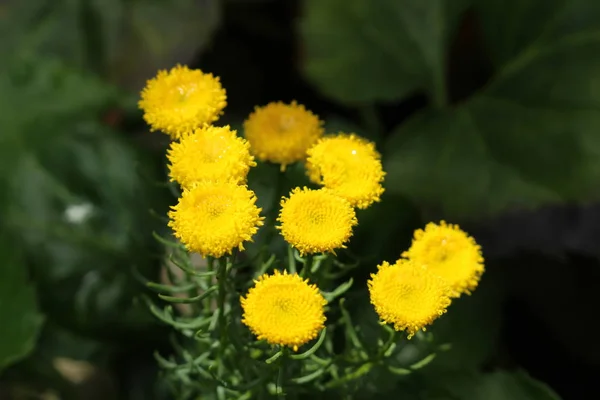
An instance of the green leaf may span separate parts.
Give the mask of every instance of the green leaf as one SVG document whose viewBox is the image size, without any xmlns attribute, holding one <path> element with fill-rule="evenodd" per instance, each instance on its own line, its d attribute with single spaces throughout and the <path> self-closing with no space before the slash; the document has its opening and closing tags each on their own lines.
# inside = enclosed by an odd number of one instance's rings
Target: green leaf
<svg viewBox="0 0 600 400">
<path fill-rule="evenodd" d="M 455 374 L 439 375 L 430 378 L 432 386 L 426 399 L 437 399 L 448 398 L 464 400 L 560 400 L 559 396 L 554 393 L 548 386 L 532 378 L 523 371 L 509 372 L 503 370 L 488 374 Z"/>
<path fill-rule="evenodd" d="M 437 370 L 444 369 L 478 370 L 491 361 L 496 354 L 503 321 L 502 314 L 502 303 L 504 299 L 504 278 L 502 269 L 491 267 L 485 272 L 477 289 L 469 296 L 464 296 L 453 301 L 448 309 L 447 313 L 434 322 L 430 329 L 436 346 L 450 345 L 449 350 L 439 351 L 431 366 Z"/>
<path fill-rule="evenodd" d="M 22 256 L 32 272 L 45 313 L 65 326 L 95 333 L 102 330 L 107 335 L 114 336 L 133 328 L 147 328 L 151 320 L 143 305 L 135 305 L 131 299 L 142 289 L 129 273 L 134 265 L 146 276 L 155 280 L 158 246 L 151 236 L 152 231 L 163 227 L 163 223 L 153 218 L 148 209 L 162 210 L 166 208 L 156 183 L 161 179 L 150 161 L 138 153 L 113 131 L 100 123 L 101 112 L 114 98 L 114 90 L 93 77 L 77 73 L 60 62 L 39 57 L 12 57 L 4 66 L 4 74 L 0 74 L 0 106 L 8 112 L 0 114 L 0 159 L 0 183 L 5 189 L 0 195 L 0 204 L 6 228 L 23 250 Z"/>
<path fill-rule="evenodd" d="M 494 213 L 512 206 L 529 207 L 551 202 L 584 200 L 599 197 L 597 183 L 600 176 L 600 138 L 597 133 L 600 129 L 600 8 L 578 1 L 555 9 L 540 31 L 530 45 L 511 47 L 517 50 L 504 50 L 499 60 L 517 53 L 499 67 L 497 75 L 486 87 L 463 104 L 453 109 L 423 112 L 396 130 L 387 143 L 384 161 L 388 174 L 386 184 L 394 193 L 403 194 L 427 207 L 438 208 L 447 217 Z M 514 21 L 505 19 L 491 22 L 491 18 L 483 18 L 485 23 L 494 25 L 494 40 L 488 38 L 491 49 L 502 39 L 509 41 L 515 36 L 523 37 L 510 29 Z M 581 18 L 580 24 L 570 18 L 587 12 L 597 15 L 597 19 Z M 512 1 L 502 6 L 510 10 L 533 2 Z M 541 9 L 551 7 L 545 2 L 537 1 Z M 487 11 L 488 3 L 481 1 L 480 8 Z M 498 37 L 502 31 L 506 36 Z"/>
<path fill-rule="evenodd" d="M 496 65 L 501 66 L 515 58 L 525 51 L 541 48 L 545 46 L 553 47 L 558 40 L 565 39 L 572 34 L 578 35 L 584 32 L 592 34 L 596 30 L 600 13 L 600 3 L 584 0 L 474 0 L 473 2 L 480 17 L 485 40 L 487 44 L 489 54 Z"/>
<path fill-rule="evenodd" d="M 446 46 L 464 6 L 465 1 L 434 0 L 425 2 L 418 0 L 382 0 L 375 3 L 368 0 L 307 0 L 300 28 L 304 41 L 306 54 L 304 69 L 306 76 L 325 94 L 343 103 L 361 103 L 382 100 L 398 100 L 418 90 L 427 90 L 438 104 L 444 103 L 446 95 L 445 82 Z"/>
<path fill-rule="evenodd" d="M 206 47 L 220 21 L 221 0 L 202 1 L 188 0 L 159 1 L 151 0 L 125 1 L 121 0 L 86 0 L 48 1 L 34 0 L 29 2 L 12 1 L 0 12 L 0 33 L 6 38 L 10 37 L 10 41 L 0 41 L 0 55 L 15 53 L 22 55 L 34 53 L 59 57 L 70 65 L 93 71 L 113 82 L 129 89 L 139 90 L 147 78 L 155 75 L 158 69 L 169 68 L 178 62 L 185 63 L 192 59 L 199 51 Z"/>
<path fill-rule="evenodd" d="M 2 321 L 0 348 L 0 371 L 4 368 L 27 356 L 34 348 L 38 333 L 45 318 L 38 312 L 35 289 L 30 283 L 27 274 L 27 267 L 19 255 L 14 245 L 7 241 L 5 235 L 0 242 L 0 253 L 3 261 L 0 270 L 0 321 Z"/>
</svg>

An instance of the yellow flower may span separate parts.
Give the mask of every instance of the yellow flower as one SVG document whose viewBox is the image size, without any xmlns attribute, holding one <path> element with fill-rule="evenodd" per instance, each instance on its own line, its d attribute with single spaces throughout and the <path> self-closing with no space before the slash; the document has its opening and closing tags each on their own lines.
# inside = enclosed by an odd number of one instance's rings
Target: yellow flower
<svg viewBox="0 0 600 400">
<path fill-rule="evenodd" d="M 315 338 L 324 327 L 325 318 L 324 313 L 324 307 L 327 302 L 314 284 L 310 284 L 296 274 L 279 273 L 276 269 L 273 275 L 264 274 L 255 282 L 255 286 L 250 289 L 246 297 L 240 299 L 243 310 L 243 323 L 261 340 L 265 340 L 272 345 L 276 345 L 292 347 L 295 352 L 300 346 Z"/>
<path fill-rule="evenodd" d="M 418 266 L 407 260 L 401 259 L 391 266 L 388 262 L 383 262 L 378 268 L 378 272 L 371 275 L 371 279 L 368 284 L 371 302 L 382 321 L 392 324 L 397 331 L 407 330 L 409 340 L 414 334 L 428 325 L 444 313 L 451 302 L 449 295 L 450 289 L 446 282 L 423 267 Z"/>
<path fill-rule="evenodd" d="M 424 231 L 420 229 L 415 232 L 412 244 L 408 251 L 404 252 L 402 256 L 411 260 L 416 264 L 421 265 L 425 267 L 448 282 L 453 290 L 452 297 L 458 297 L 464 293 L 470 294 L 477 286 L 481 276 L 484 271 L 483 259 L 480 246 L 469 236 L 457 226 L 442 221 L 439 225 L 432 223 L 427 224 Z"/>
<path fill-rule="evenodd" d="M 351 237 L 353 227 L 357 222 L 354 210 L 346 200 L 325 189 L 313 190 L 306 188 L 294 188 L 289 198 L 283 198 L 281 202 L 281 208 L 278 220 L 282 224 L 278 228 L 286 241 L 298 250 L 302 254 L 308 253 L 331 252 L 338 248 L 345 248 L 344 243 Z"/>
<path fill-rule="evenodd" d="M 253 192 L 244 186 L 239 186 L 231 182 L 216 183 L 202 182 L 184 191 L 177 205 L 173 207 L 169 214 L 170 219 L 169 226 L 173 228 L 175 236 L 185 245 L 189 251 L 197 252 L 205 256 L 220 257 L 231 252 L 236 247 L 243 251 L 243 241 L 249 241 L 263 223 L 263 217 L 258 216 L 261 210 L 255 206 L 256 197 Z"/>
<path fill-rule="evenodd" d="M 144 119 L 150 126 L 152 130 L 160 130 L 168 134 L 174 139 L 178 139 L 190 133 L 196 128 L 213 122 L 218 119 L 226 105 L 226 93 L 222 87 L 218 77 L 204 73 L 200 70 L 192 70 L 185 66 L 177 65 L 169 71 L 163 70 L 159 71 L 156 77 L 149 80 L 141 93 L 141 99 L 138 104 L 144 112 Z"/>
<path fill-rule="evenodd" d="M 249 144 L 243 139 L 236 136 L 236 132 L 231 130 L 229 126 L 217 127 L 207 126 L 196 130 L 193 134 L 184 137 L 178 142 L 172 142 L 167 156 L 171 164 L 169 165 L 171 179 L 178 182 L 185 187 L 192 185 L 193 183 L 205 181 L 220 182 L 229 180 L 241 184 L 245 183 L 249 168 L 256 165 L 253 158 L 249 152 Z"/>
<path fill-rule="evenodd" d="M 380 197 L 384 190 L 382 184 L 385 174 L 383 170 L 380 155 L 376 150 L 374 144 L 353 134 L 340 134 L 323 138 L 316 144 L 308 150 L 306 166 L 308 177 L 315 183 L 322 185 L 348 200 L 352 205 L 361 209 L 365 209 L 374 202 L 380 201 Z"/>
<path fill-rule="evenodd" d="M 305 107 L 294 102 L 288 105 L 281 102 L 273 102 L 261 108 L 257 107 L 244 123 L 244 131 L 246 139 L 250 142 L 252 152 L 262 161 L 268 161 L 281 164 L 282 171 L 289 164 L 305 159 L 307 149 L 314 144 L 323 133 L 322 123 L 317 116 L 305 109 Z"/>
</svg>

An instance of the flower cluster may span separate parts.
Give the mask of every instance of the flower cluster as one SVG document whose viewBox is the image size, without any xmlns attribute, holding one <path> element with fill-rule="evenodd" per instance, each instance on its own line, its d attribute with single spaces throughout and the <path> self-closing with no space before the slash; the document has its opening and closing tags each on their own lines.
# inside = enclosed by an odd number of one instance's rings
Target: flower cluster
<svg viewBox="0 0 600 400">
<path fill-rule="evenodd" d="M 260 216 L 261 209 L 256 206 L 256 196 L 245 184 L 250 167 L 257 165 L 250 153 L 248 143 L 227 126 L 221 127 L 209 125 L 218 119 L 226 104 L 225 92 L 217 78 L 198 70 L 192 70 L 184 66 L 177 66 L 169 71 L 160 71 L 157 76 L 149 81 L 143 91 L 139 106 L 144 110 L 144 117 L 152 129 L 159 129 L 170 135 L 173 140 L 168 151 L 170 179 L 179 183 L 183 189 L 180 199 L 169 213 L 169 224 L 175 235 L 190 251 L 217 258 L 230 253 L 236 248 L 243 249 L 243 242 L 250 241 L 265 219 Z"/>
<path fill-rule="evenodd" d="M 169 226 L 188 251 L 224 260 L 235 248 L 243 250 L 244 243 L 250 241 L 264 223 L 255 193 L 246 186 L 248 173 L 257 161 L 278 164 L 282 172 L 292 163 L 303 163 L 308 179 L 319 188 L 297 187 L 279 200 L 278 229 L 285 241 L 306 260 L 301 276 L 295 272 L 295 260 L 290 256 L 292 272 L 278 270 L 260 275 L 246 294 L 240 298 L 242 310 L 241 320 L 259 340 L 294 350 L 316 338 L 325 326 L 325 307 L 327 302 L 317 286 L 305 278 L 306 270 L 311 271 L 310 260 L 320 252 L 326 257 L 345 247 L 358 223 L 356 209 L 365 209 L 381 199 L 385 174 L 379 153 L 373 143 L 352 133 L 340 133 L 324 136 L 323 122 L 316 115 L 297 103 L 274 102 L 255 109 L 244 123 L 243 138 L 228 126 L 213 126 L 226 105 L 225 93 L 217 77 L 181 65 L 169 71 L 162 71 L 148 82 L 139 104 L 151 129 L 164 131 L 173 139 L 167 153 L 170 180 L 181 185 L 182 194 L 169 213 Z M 475 289 L 484 270 L 480 248 L 474 240 L 456 226 L 442 222 L 438 225 L 431 223 L 416 231 L 412 245 L 394 264 L 383 262 L 367 283 L 371 301 L 381 320 L 392 325 L 396 331 L 406 331 L 409 339 L 445 312 L 452 300 Z M 220 300 L 225 298 L 226 269 L 221 271 L 219 286 Z"/>
<path fill-rule="evenodd" d="M 382 321 L 393 324 L 396 330 L 406 330 L 410 338 L 417 332 L 433 322 L 438 317 L 445 313 L 453 298 L 459 297 L 463 294 L 470 294 L 477 286 L 484 269 L 480 246 L 456 225 L 447 224 L 442 220 L 440 224 L 429 223 L 424 230 L 419 229 L 415 233 L 412 245 L 393 266 L 386 262 L 379 265 L 377 273 L 373 274 L 368 284 L 372 303 Z"/>
</svg>

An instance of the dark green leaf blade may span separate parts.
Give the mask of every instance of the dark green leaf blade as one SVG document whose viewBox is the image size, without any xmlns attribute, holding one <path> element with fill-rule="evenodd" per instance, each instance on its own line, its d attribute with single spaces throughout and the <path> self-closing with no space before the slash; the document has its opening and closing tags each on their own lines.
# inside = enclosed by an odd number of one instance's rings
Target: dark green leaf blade
<svg viewBox="0 0 600 400">
<path fill-rule="evenodd" d="M 17 361 L 27 356 L 34 348 L 38 333 L 45 318 L 39 313 L 36 302 L 36 295 L 34 287 L 28 281 L 26 266 L 22 263 L 15 247 L 10 245 L 4 236 L 0 242 L 0 252 L 3 262 L 0 271 L 0 319 L 2 323 L 0 330 L 0 370 Z"/>
<path fill-rule="evenodd" d="M 445 102 L 445 48 L 464 5 L 464 1 L 437 0 L 425 2 L 418 0 L 385 0 L 374 2 L 366 0 L 333 1 L 309 0 L 305 4 L 304 17 L 300 27 L 304 40 L 306 55 L 304 73 L 325 94 L 345 103 L 359 103 L 383 100 L 388 101 L 400 99 L 417 90 L 427 90 L 438 104 Z"/>
</svg>

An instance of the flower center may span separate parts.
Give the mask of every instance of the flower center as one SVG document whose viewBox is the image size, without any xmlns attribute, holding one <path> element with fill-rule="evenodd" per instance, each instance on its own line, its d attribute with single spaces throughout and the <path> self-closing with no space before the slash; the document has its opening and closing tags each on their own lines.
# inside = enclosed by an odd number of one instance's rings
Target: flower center
<svg viewBox="0 0 600 400">
<path fill-rule="evenodd" d="M 280 130 L 284 132 L 288 131 L 294 128 L 296 121 L 294 117 L 289 115 L 281 115 L 279 123 Z"/>
</svg>

